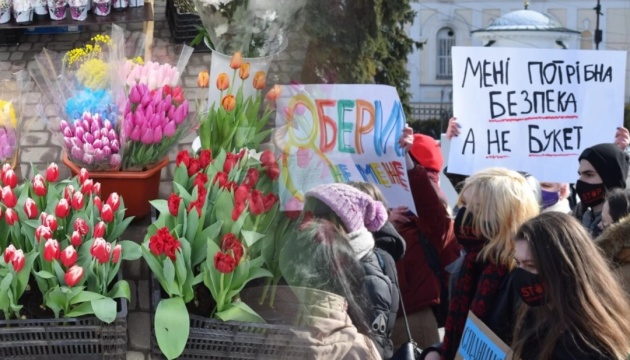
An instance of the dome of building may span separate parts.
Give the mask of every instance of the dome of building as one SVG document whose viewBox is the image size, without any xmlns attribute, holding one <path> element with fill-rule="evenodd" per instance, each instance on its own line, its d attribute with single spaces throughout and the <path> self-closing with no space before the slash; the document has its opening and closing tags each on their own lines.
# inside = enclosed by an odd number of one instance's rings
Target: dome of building
<svg viewBox="0 0 630 360">
<path fill-rule="evenodd" d="M 473 32 L 511 31 L 552 31 L 572 33 L 579 33 L 576 31 L 562 27 L 560 23 L 546 15 L 536 11 L 530 10 L 517 10 L 504 15 L 495 20 L 487 27 Z"/>
</svg>

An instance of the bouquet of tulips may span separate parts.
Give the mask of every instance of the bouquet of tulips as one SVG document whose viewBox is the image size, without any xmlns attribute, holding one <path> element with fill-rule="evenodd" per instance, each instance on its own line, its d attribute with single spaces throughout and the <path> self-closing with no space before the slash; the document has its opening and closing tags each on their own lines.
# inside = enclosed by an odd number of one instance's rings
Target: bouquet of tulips
<svg viewBox="0 0 630 360">
<path fill-rule="evenodd" d="M 24 96 L 23 94 L 30 79 L 28 75 L 25 71 L 21 71 L 8 78 L 0 80 L 0 163 L 8 162 L 15 165 L 18 153 L 20 129 L 22 124 L 22 117 L 24 109 Z M 8 71 L 10 65 L 5 63 L 0 63 L 0 71 Z"/>
<path fill-rule="evenodd" d="M 122 260 L 134 260 L 141 256 L 140 246 L 130 241 L 117 241 L 132 220 L 124 217 L 124 201 L 114 192 L 104 201 L 100 199 L 100 185 L 89 178 L 89 173 L 84 169 L 73 180 L 59 181 L 59 170 L 55 164 L 51 164 L 43 175 L 37 174 L 29 181 L 18 185 L 17 178 L 10 166 L 4 166 L 0 173 L 2 188 L 0 207 L 5 215 L 0 222 L 0 246 L 3 256 L 0 266 L 0 274 L 10 286 L 9 307 L 0 307 L 6 317 L 18 316 L 21 308 L 20 298 L 31 275 L 43 296 L 44 306 L 52 311 L 56 317 L 76 317 L 92 313 L 107 324 L 115 320 L 117 309 L 115 298 L 130 298 L 129 286 L 125 280 L 116 281 Z"/>
<path fill-rule="evenodd" d="M 239 292 L 252 280 L 258 278 L 273 278 L 274 274 L 265 268 L 265 244 L 268 235 L 278 219 L 278 198 L 275 191 L 279 174 L 274 156 L 271 152 L 255 153 L 244 150 L 234 153 L 222 151 L 214 158 L 210 150 L 202 150 L 197 157 L 185 152 L 180 152 L 177 157 L 174 178 L 174 193 L 166 200 L 156 200 L 151 202 L 161 214 L 156 221 L 150 226 L 142 248 L 144 258 L 169 298 L 162 300 L 157 308 L 155 322 L 157 340 L 161 350 L 168 358 L 176 358 L 183 351 L 189 332 L 189 316 L 186 304 L 195 300 L 195 287 L 204 286 L 208 289 L 216 305 L 214 312 L 204 314 L 225 321 L 263 322 L 262 318 L 245 303 L 239 299 Z"/>
<path fill-rule="evenodd" d="M 272 129 L 265 129 L 273 113 L 273 105 L 281 93 L 281 87 L 276 85 L 263 97 L 263 91 L 266 86 L 266 73 L 260 70 L 250 78 L 250 64 L 242 60 L 241 52 L 236 52 L 232 57 L 231 64 L 232 74 L 223 73 L 219 74 L 215 85 L 221 93 L 221 100 L 219 104 L 214 103 L 208 104 L 198 112 L 200 126 L 199 133 L 202 148 L 211 150 L 216 154 L 222 149 L 229 151 L 238 151 L 242 148 L 258 149 L 260 144 L 270 135 Z M 208 74 L 206 70 L 198 75 L 198 85 L 208 88 Z M 252 86 L 256 91 L 254 96 L 243 98 L 243 86 Z M 237 75 L 243 80 L 238 88 L 234 87 L 234 81 Z M 260 115 L 264 97 L 269 101 Z"/>
</svg>

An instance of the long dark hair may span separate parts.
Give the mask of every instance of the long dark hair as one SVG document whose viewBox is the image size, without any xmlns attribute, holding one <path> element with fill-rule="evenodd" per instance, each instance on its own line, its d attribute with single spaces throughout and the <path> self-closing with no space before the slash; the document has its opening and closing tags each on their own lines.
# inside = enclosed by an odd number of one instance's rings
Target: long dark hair
<svg viewBox="0 0 630 360">
<path fill-rule="evenodd" d="M 366 315 L 367 301 L 364 296 L 364 270 L 350 245 L 350 241 L 343 231 L 328 220 L 318 218 L 307 220 L 297 229 L 295 237 L 286 244 L 280 255 L 280 266 L 283 276 L 289 285 L 320 290 L 336 294 L 346 299 L 348 305 L 347 312 L 359 332 L 371 338 L 371 334 Z"/>
<path fill-rule="evenodd" d="M 543 281 L 545 292 L 545 305 L 536 307 L 523 306 L 519 314 L 515 330 L 513 346 L 516 358 L 521 358 L 523 352 L 533 342 L 540 341 L 541 347 L 537 352 L 536 358 L 544 360 L 551 359 L 556 344 L 563 335 L 570 335 L 580 344 L 600 353 L 605 356 L 617 359 L 626 358 L 630 352 L 630 321 L 627 316 L 630 312 L 630 306 L 624 291 L 585 229 L 572 216 L 558 212 L 544 213 L 522 225 L 515 237 L 516 241 L 527 241 L 537 270 Z"/>
<path fill-rule="evenodd" d="M 614 189 L 607 193 L 606 200 L 608 203 L 609 213 L 614 223 L 618 222 L 623 218 L 630 214 L 630 190 L 626 189 Z"/>
</svg>

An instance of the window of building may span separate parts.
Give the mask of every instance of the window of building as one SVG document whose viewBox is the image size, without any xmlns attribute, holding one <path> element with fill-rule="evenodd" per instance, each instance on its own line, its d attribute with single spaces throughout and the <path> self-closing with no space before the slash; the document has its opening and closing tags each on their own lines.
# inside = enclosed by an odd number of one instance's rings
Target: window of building
<svg viewBox="0 0 630 360">
<path fill-rule="evenodd" d="M 451 50 L 452 46 L 455 46 L 455 32 L 450 28 L 443 28 L 437 32 L 437 79 L 452 79 L 452 63 Z"/>
</svg>

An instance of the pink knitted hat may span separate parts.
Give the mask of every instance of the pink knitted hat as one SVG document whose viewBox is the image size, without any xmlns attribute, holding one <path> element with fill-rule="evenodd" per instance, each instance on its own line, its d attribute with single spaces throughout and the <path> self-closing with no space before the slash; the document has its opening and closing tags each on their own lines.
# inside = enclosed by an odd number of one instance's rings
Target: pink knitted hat
<svg viewBox="0 0 630 360">
<path fill-rule="evenodd" d="M 364 228 L 372 232 L 376 231 L 382 228 L 388 218 L 387 210 L 381 202 L 373 200 L 370 196 L 349 185 L 340 183 L 320 185 L 312 189 L 306 193 L 306 197 L 313 197 L 323 202 L 334 211 L 336 215 L 340 218 L 349 234 L 359 231 Z"/>
</svg>

